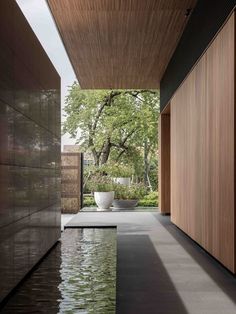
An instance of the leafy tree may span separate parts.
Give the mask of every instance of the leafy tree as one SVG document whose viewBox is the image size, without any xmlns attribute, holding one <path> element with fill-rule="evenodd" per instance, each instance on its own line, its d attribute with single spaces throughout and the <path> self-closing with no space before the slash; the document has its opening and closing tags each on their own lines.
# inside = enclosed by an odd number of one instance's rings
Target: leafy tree
<svg viewBox="0 0 236 314">
<path fill-rule="evenodd" d="M 63 133 L 67 132 L 74 138 L 76 138 L 83 151 L 91 152 L 93 157 L 95 166 L 100 166 L 110 161 L 121 162 L 133 165 L 138 175 L 144 175 L 144 180 L 146 184 L 149 180 L 148 176 L 151 158 L 156 155 L 157 145 L 157 129 L 159 110 L 159 92 L 152 90 L 81 90 L 78 84 L 74 83 L 71 87 L 66 102 L 65 110 L 66 114 L 66 120 L 63 125 Z M 143 173 L 139 170 L 144 169 Z"/>
</svg>

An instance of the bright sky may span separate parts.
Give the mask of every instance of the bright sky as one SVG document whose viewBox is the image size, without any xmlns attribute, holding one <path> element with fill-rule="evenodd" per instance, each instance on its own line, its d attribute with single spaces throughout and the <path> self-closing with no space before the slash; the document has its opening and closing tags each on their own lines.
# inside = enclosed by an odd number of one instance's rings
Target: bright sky
<svg viewBox="0 0 236 314">
<path fill-rule="evenodd" d="M 62 43 L 51 15 L 45 0 L 16 0 L 21 9 L 46 52 L 49 57 L 54 65 L 61 78 L 61 104 L 63 109 L 64 105 L 64 100 L 67 93 L 68 86 L 72 85 L 76 78 L 72 67 L 69 60 L 66 52 Z M 69 138 L 69 135 L 63 135 L 62 138 L 62 147 L 66 144 L 74 144 L 74 140 Z M 62 121 L 63 119 L 63 111 L 62 112 Z"/>
</svg>

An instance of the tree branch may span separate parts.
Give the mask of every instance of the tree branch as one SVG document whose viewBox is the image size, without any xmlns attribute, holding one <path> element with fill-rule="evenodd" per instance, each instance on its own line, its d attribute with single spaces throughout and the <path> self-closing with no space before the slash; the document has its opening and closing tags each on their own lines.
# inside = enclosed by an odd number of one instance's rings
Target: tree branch
<svg viewBox="0 0 236 314">
<path fill-rule="evenodd" d="M 119 154 L 116 159 L 116 161 L 120 161 L 119 160 L 123 154 L 124 154 L 126 150 L 122 150 Z"/>
<path fill-rule="evenodd" d="M 121 94 L 121 92 L 117 91 L 111 91 L 111 93 L 107 96 L 105 97 L 103 102 L 100 107 L 95 117 L 95 118 L 92 128 L 93 133 L 96 130 L 99 119 L 100 118 L 103 111 L 105 107 L 111 106 L 111 105 L 113 98 Z"/>
</svg>

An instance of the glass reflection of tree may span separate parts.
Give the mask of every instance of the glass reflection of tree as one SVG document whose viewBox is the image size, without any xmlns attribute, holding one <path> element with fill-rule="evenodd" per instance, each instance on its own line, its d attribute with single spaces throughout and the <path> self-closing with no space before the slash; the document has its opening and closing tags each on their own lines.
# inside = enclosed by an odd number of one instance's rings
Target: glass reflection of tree
<svg viewBox="0 0 236 314">
<path fill-rule="evenodd" d="M 30 163 L 30 166 L 40 166 L 40 148 L 41 150 L 41 158 L 45 161 L 44 166 L 47 167 L 55 167 L 55 163 L 58 162 L 59 157 L 57 156 L 61 149 L 55 149 L 60 146 L 60 142 L 55 136 L 60 137 L 60 131 L 58 134 L 58 129 L 60 129 L 60 106 L 59 91 L 54 89 L 50 90 L 43 89 L 41 90 L 31 90 L 26 92 L 17 89 L 16 93 L 17 107 L 20 111 L 16 111 L 15 118 L 15 147 L 17 155 L 18 164 L 24 164 Z"/>
<path fill-rule="evenodd" d="M 31 120 L 27 118 L 19 112 L 15 112 L 15 145 L 16 161 L 18 165 L 31 166 L 40 166 L 40 130 L 38 126 Z"/>
<path fill-rule="evenodd" d="M 47 166 L 47 167 L 54 168 L 56 165 L 58 168 L 60 161 L 60 131 L 58 134 L 58 129 L 60 130 L 61 125 L 60 124 L 60 100 L 58 90 L 43 90 L 41 96 L 41 115 L 42 123 L 47 130 L 44 130 L 42 138 L 41 150 L 41 154 L 42 158 Z"/>
<path fill-rule="evenodd" d="M 14 124 L 14 110 L 10 107 L 2 103 L 0 105 L 0 162 L 3 163 L 8 163 L 6 164 L 12 163 L 13 155 L 14 135 L 14 128 L 13 130 Z"/>
</svg>

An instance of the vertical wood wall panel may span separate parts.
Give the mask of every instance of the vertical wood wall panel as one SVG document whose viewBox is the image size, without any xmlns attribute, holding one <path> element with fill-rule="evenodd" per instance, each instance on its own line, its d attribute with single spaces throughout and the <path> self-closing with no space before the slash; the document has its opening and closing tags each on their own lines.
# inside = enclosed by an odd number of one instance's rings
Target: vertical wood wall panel
<svg viewBox="0 0 236 314">
<path fill-rule="evenodd" d="M 159 209 L 162 214 L 170 214 L 170 114 L 161 114 L 159 118 Z"/>
<path fill-rule="evenodd" d="M 234 197 L 234 87 L 234 64 L 235 52 L 234 48 L 235 24 L 235 18 L 233 14 L 174 96 L 171 102 L 171 216 L 172 221 L 229 269 L 235 273 L 235 220 Z"/>
</svg>

